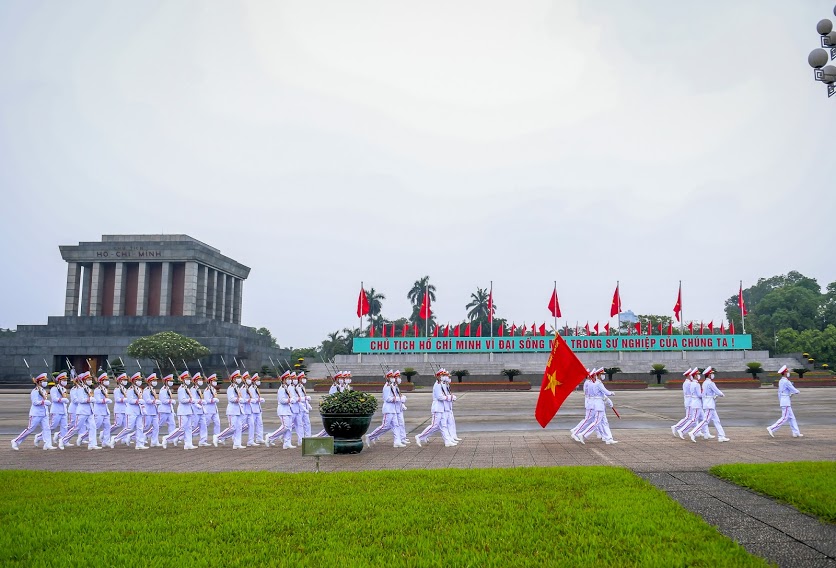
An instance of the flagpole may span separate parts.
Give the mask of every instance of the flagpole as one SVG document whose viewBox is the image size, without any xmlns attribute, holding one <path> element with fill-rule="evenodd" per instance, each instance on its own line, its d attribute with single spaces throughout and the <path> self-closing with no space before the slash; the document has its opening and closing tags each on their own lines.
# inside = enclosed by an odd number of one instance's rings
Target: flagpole
<svg viewBox="0 0 836 568">
<path fill-rule="evenodd" d="M 741 317 L 742 331 L 745 335 L 745 326 L 744 305 L 742 294 L 742 279 L 740 282 L 739 302 L 741 311 Z"/>
<path fill-rule="evenodd" d="M 489 294 L 490 302 L 488 318 L 489 318 L 490 336 L 492 340 L 493 337 L 493 316 L 492 311 L 493 313 L 492 292 L 492 279 L 490 282 L 490 290 Z"/>
<path fill-rule="evenodd" d="M 617 289 L 616 287 L 617 295 L 617 299 L 618 305 L 616 306 L 618 311 L 616 315 L 618 324 L 617 329 L 618 327 L 618 334 L 620 337 L 620 321 L 621 323 L 620 316 L 621 311 L 620 298 L 620 283 L 617 279 Z"/>
<path fill-rule="evenodd" d="M 555 331 L 557 331 L 557 320 L 556 309 L 553 314 Z M 554 282 L 554 288 L 553 297 L 556 297 L 556 279 Z"/>
<path fill-rule="evenodd" d="M 359 323 L 358 336 L 362 329 L 362 310 L 359 310 L 360 314 L 359 319 Z M 361 283 L 361 292 L 364 292 L 364 285 L 362 280 Z"/>
<path fill-rule="evenodd" d="M 679 312 L 680 320 L 680 335 L 684 335 L 684 318 L 683 303 L 681 300 L 681 293 L 682 283 L 680 279 L 679 283 L 680 313 Z"/>
<path fill-rule="evenodd" d="M 430 317 L 430 311 L 428 308 L 426 311 L 427 318 L 426 316 L 425 321 L 425 336 L 429 336 L 428 332 L 428 328 Z M 429 299 L 428 294 L 428 283 L 425 287 L 425 297 L 424 302 L 428 302 Z"/>
</svg>

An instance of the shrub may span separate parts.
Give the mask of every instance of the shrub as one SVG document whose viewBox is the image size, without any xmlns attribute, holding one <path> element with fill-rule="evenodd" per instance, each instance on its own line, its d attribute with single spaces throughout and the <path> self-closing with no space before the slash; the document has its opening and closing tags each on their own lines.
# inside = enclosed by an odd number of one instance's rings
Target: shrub
<svg viewBox="0 0 836 568">
<path fill-rule="evenodd" d="M 406 377 L 407 381 L 407 382 L 411 382 L 411 379 L 419 374 L 414 368 L 410 367 L 407 367 L 402 371 L 402 375 Z"/>
<path fill-rule="evenodd" d="M 320 400 L 320 412 L 326 414 L 355 414 L 364 415 L 373 414 L 377 407 L 377 400 L 373 395 L 361 391 L 347 390 L 342 392 L 338 392 L 324 397 Z"/>
<path fill-rule="evenodd" d="M 505 369 L 500 373 L 503 375 L 507 377 L 509 381 L 509 382 L 513 382 L 514 377 L 522 374 L 520 370 L 516 369 Z"/>
<path fill-rule="evenodd" d="M 804 374 L 808 372 L 809 370 L 805 368 L 794 368 L 796 369 L 792 369 L 792 371 L 798 374 L 799 378 L 803 378 Z"/>
<path fill-rule="evenodd" d="M 608 368 L 604 368 L 604 371 L 609 381 L 612 381 L 613 375 L 622 371 L 619 367 L 610 367 Z"/>
<path fill-rule="evenodd" d="M 462 381 L 462 377 L 467 376 L 470 374 L 468 370 L 464 369 L 465 370 L 453 370 L 451 374 L 457 377 L 459 383 L 463 382 Z"/>
<path fill-rule="evenodd" d="M 764 370 L 761 363 L 757 362 L 750 362 L 746 364 L 747 368 L 744 372 L 751 374 L 754 379 L 758 379 L 758 374 L 764 372 Z"/>
<path fill-rule="evenodd" d="M 652 364 L 652 368 L 648 374 L 655 375 L 657 379 L 657 384 L 661 384 L 661 376 L 668 373 L 668 370 L 666 369 L 664 364 Z"/>
</svg>

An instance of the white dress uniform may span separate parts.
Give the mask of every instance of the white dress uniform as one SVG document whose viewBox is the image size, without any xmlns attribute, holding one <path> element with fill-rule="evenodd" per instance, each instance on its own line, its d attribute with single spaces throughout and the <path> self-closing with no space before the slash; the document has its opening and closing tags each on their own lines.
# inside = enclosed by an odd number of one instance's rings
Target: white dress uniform
<svg viewBox="0 0 836 568">
<path fill-rule="evenodd" d="M 431 424 L 422 432 L 415 437 L 417 444 L 422 447 L 422 441 L 427 441 L 432 434 L 440 432 L 444 441 L 446 448 L 458 445 L 451 437 L 444 419 L 444 403 L 447 399 L 447 395 L 442 388 L 441 382 L 442 378 L 441 369 L 436 374 L 436 382 L 433 387 L 431 410 L 432 416 Z"/>
<path fill-rule="evenodd" d="M 111 435 L 111 427 L 110 410 L 109 406 L 112 402 L 108 395 L 107 385 L 109 384 L 107 374 L 104 373 L 98 377 L 99 386 L 94 390 L 94 406 L 93 411 L 96 432 L 101 431 L 101 438 L 102 446 L 109 443 Z"/>
<path fill-rule="evenodd" d="M 145 403 L 142 396 L 141 383 L 142 378 L 140 373 L 135 373 L 131 378 L 132 385 L 126 390 L 126 426 L 116 436 L 111 438 L 109 446 L 113 448 L 115 444 L 123 440 L 129 443 L 132 436 L 135 436 L 136 442 L 135 448 L 139 450 L 147 449 L 144 429 Z"/>
<path fill-rule="evenodd" d="M 592 420 L 594 412 L 593 411 L 593 406 L 589 392 L 593 381 L 591 380 L 592 369 L 587 369 L 587 377 L 584 381 L 583 386 L 585 415 L 576 426 L 570 429 L 570 436 L 573 436 L 587 424 L 587 422 Z"/>
<path fill-rule="evenodd" d="M 207 428 L 207 440 L 209 423 L 213 425 L 213 434 L 212 438 L 214 446 L 217 446 L 219 436 L 221 432 L 221 425 L 217 405 L 219 401 L 217 389 L 217 378 L 215 374 L 211 374 L 208 379 L 208 384 L 203 393 L 203 406 Z"/>
<path fill-rule="evenodd" d="M 173 384 L 173 375 L 169 374 L 163 378 L 163 385 L 160 390 L 158 398 L 159 402 L 158 408 L 158 412 L 160 427 L 164 425 L 167 427 L 166 435 L 171 435 L 177 428 L 175 420 L 176 406 L 171 387 Z"/>
<path fill-rule="evenodd" d="M 689 368 L 683 375 L 685 378 L 682 385 L 685 411 L 685 415 L 681 420 L 671 427 L 672 435 L 677 437 L 677 431 L 691 419 L 691 407 L 690 403 L 691 393 L 691 375 L 695 369 Z"/>
<path fill-rule="evenodd" d="M 92 377 L 88 371 L 79 376 L 83 378 L 83 384 L 77 395 L 77 405 L 76 410 L 78 425 L 78 435 L 77 444 L 81 445 L 84 437 L 88 435 L 88 450 L 100 449 L 96 442 L 97 440 L 95 422 L 93 414 L 94 397 L 92 391 L 88 382 L 92 384 Z"/>
<path fill-rule="evenodd" d="M 332 384 L 329 389 L 328 394 L 329 396 L 337 392 L 341 392 L 337 382 L 341 375 L 338 371 L 332 378 Z M 324 428 L 315 436 L 318 437 L 324 437 L 329 436 Z"/>
<path fill-rule="evenodd" d="M 48 383 L 46 374 L 44 373 L 33 379 L 36 382 L 35 387 L 30 394 L 30 402 L 29 419 L 27 427 L 15 438 L 11 442 L 11 447 L 15 450 L 19 450 L 19 445 L 33 432 L 39 427 L 41 428 L 41 434 L 44 441 L 44 450 L 56 449 L 51 443 L 50 418 L 48 410 L 52 402 L 48 393 L 45 389 Z"/>
<path fill-rule="evenodd" d="M 385 374 L 386 381 L 382 389 L 382 397 L 383 401 L 382 410 L 382 424 L 376 428 L 369 434 L 364 436 L 367 446 L 376 443 L 380 436 L 389 431 L 393 431 L 394 443 L 394 447 L 405 447 L 398 444 L 399 434 L 395 431 L 396 425 L 397 401 L 393 384 L 394 380 L 394 372 L 390 370 Z"/>
<path fill-rule="evenodd" d="M 444 391 L 447 396 L 447 400 L 445 403 L 445 416 L 447 427 L 451 440 L 458 442 L 462 440 L 457 435 L 457 431 L 453 409 L 457 396 L 452 393 L 450 388 L 451 378 L 449 372 L 444 369 L 444 375 L 442 381 L 442 386 Z"/>
<path fill-rule="evenodd" d="M 790 372 L 785 364 L 778 372 L 783 375 L 779 382 L 778 392 L 779 398 L 779 402 L 782 412 L 781 418 L 767 428 L 768 434 L 774 438 L 774 432 L 782 427 L 785 423 L 789 423 L 793 437 L 803 437 L 800 431 L 791 406 L 791 397 L 796 394 L 800 393 L 789 379 Z"/>
<path fill-rule="evenodd" d="M 307 393 L 305 386 L 307 379 L 303 370 L 297 377 L 299 383 L 297 386 L 297 393 L 299 397 L 301 430 L 301 436 L 298 432 L 297 435 L 301 438 L 311 436 L 311 431 L 310 412 L 312 408 L 310 404 L 311 398 Z"/>
<path fill-rule="evenodd" d="M 177 414 L 179 422 L 178 428 L 171 434 L 164 437 L 161 445 L 165 449 L 168 443 L 176 441 L 180 438 L 184 438 L 184 450 L 196 449 L 193 443 L 193 417 L 195 416 L 194 401 L 191 391 L 191 378 L 186 371 L 179 376 L 182 382 L 177 391 Z"/>
<path fill-rule="evenodd" d="M 692 375 L 692 379 L 689 388 L 689 417 L 676 431 L 678 436 L 684 440 L 684 433 L 690 431 L 700 420 L 700 412 L 702 411 L 701 390 L 699 380 L 699 373 L 696 368 Z"/>
<path fill-rule="evenodd" d="M 399 385 L 401 382 L 400 371 L 396 370 L 394 375 L 395 379 L 393 387 L 394 389 L 396 401 L 396 413 L 395 418 L 396 424 L 394 428 L 397 433 L 396 436 L 397 442 L 399 446 L 405 446 L 411 442 L 406 435 L 404 416 L 404 412 L 407 408 L 405 403 L 408 398 L 399 391 Z"/>
<path fill-rule="evenodd" d="M 198 447 L 203 446 L 209 446 L 207 424 L 203 402 L 203 393 L 199 390 L 203 383 L 203 377 L 196 373 L 191 387 L 189 390 L 191 397 L 194 402 L 192 406 L 193 411 L 192 424 L 192 437 L 198 435 Z"/>
<path fill-rule="evenodd" d="M 144 433 L 150 441 L 150 447 L 154 447 L 161 446 L 159 436 L 160 430 L 159 399 L 156 390 L 152 384 L 157 382 L 156 374 L 153 373 L 146 378 L 146 385 L 142 392 L 145 412 L 145 429 Z"/>
<path fill-rule="evenodd" d="M 69 401 L 69 394 L 66 388 L 67 374 L 63 372 L 56 377 L 57 384 L 50 389 L 50 399 L 52 403 L 50 410 L 51 417 L 50 428 L 51 431 L 56 431 L 59 437 L 66 435 L 68 428 L 68 421 L 67 412 Z"/>
<path fill-rule="evenodd" d="M 605 400 L 611 407 L 612 405 L 607 396 L 613 394 L 605 388 L 600 380 L 596 377 L 589 390 L 590 398 L 593 405 L 593 418 L 572 437 L 581 443 L 585 443 L 584 441 L 590 434 L 601 426 L 605 416 Z"/>
<path fill-rule="evenodd" d="M 126 415 L 127 392 L 126 387 L 128 377 L 124 372 L 116 377 L 117 385 L 113 392 L 113 408 L 114 422 L 112 425 L 112 431 L 119 432 L 127 426 Z"/>
<path fill-rule="evenodd" d="M 725 396 L 713 382 L 714 373 L 710 367 L 705 372 L 705 379 L 702 385 L 702 402 L 704 414 L 703 420 L 698 424 L 689 432 L 689 436 L 692 441 L 696 442 L 695 435 L 699 432 L 707 431 L 708 423 L 712 421 L 716 430 L 719 442 L 724 442 L 728 441 L 716 410 L 716 398 Z"/>
<path fill-rule="evenodd" d="M 262 400 L 259 389 L 255 383 L 260 381 L 257 372 L 252 377 L 252 383 L 247 388 L 247 393 L 249 397 L 249 405 L 251 413 L 249 421 L 250 427 L 247 446 L 258 446 L 263 442 L 264 432 L 263 434 Z"/>
<path fill-rule="evenodd" d="M 241 398 L 241 393 L 244 389 L 242 382 L 242 378 L 239 370 L 235 370 L 230 376 L 230 385 L 227 389 L 227 401 L 226 414 L 228 421 L 228 426 L 218 437 L 218 441 L 222 443 L 227 439 L 233 437 L 233 449 L 244 449 L 247 447 L 242 444 L 242 422 L 244 417 Z"/>
</svg>

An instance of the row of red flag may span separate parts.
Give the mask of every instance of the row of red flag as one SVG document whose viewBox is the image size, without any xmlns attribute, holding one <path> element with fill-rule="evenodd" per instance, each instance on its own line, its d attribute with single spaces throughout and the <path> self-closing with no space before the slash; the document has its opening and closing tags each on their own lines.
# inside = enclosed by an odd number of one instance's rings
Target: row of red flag
<svg viewBox="0 0 836 568">
<path fill-rule="evenodd" d="M 357 314 L 358 318 L 369 314 L 370 307 L 366 292 L 361 283 L 361 289 L 357 306 Z M 419 311 L 419 316 L 425 320 L 432 317 L 431 300 L 428 289 L 426 290 Z M 618 282 L 611 302 L 610 317 L 614 317 L 622 312 L 622 306 L 619 289 L 620 285 Z M 554 290 L 548 304 L 548 310 L 553 317 L 557 318 L 562 316 L 555 284 Z M 673 310 L 676 321 L 681 321 L 682 305 L 682 289 L 680 284 L 678 295 Z M 743 296 L 742 282 L 741 280 L 738 298 L 738 305 L 744 318 L 748 313 Z M 493 300 L 491 287 L 488 299 L 488 310 L 489 322 L 493 322 Z"/>
<path fill-rule="evenodd" d="M 435 325 L 429 335 L 436 337 L 483 337 L 482 326 L 481 322 L 473 328 L 469 322 L 456 325 Z M 518 330 L 520 335 L 525 335 L 530 329 L 533 336 L 545 336 L 547 332 L 545 322 L 538 327 L 534 323 L 529 329 L 525 324 L 519 328 L 513 323 L 508 332 L 509 336 L 516 336 Z M 369 337 L 374 337 L 379 333 L 381 337 L 396 337 L 397 329 L 397 324 L 385 324 L 380 327 L 379 332 L 377 327 L 373 325 L 369 327 Z M 405 337 L 409 336 L 410 332 L 417 338 L 420 334 L 419 325 L 406 323 L 402 325 L 400 336 Z M 497 329 L 497 336 L 502 338 L 505 334 L 505 327 L 500 325 Z"/>
</svg>

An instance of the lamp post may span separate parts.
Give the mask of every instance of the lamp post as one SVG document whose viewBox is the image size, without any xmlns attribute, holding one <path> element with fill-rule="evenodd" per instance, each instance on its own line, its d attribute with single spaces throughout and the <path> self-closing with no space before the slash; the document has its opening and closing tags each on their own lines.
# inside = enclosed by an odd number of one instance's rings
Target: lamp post
<svg viewBox="0 0 836 568">
<path fill-rule="evenodd" d="M 831 60 L 836 60 L 836 32 L 833 28 L 833 23 L 828 19 L 822 19 L 817 24 L 816 29 L 820 36 L 821 47 L 813 50 L 808 56 L 808 63 L 814 70 L 814 80 L 824 82 L 827 86 L 828 97 L 836 96 L 836 66 L 826 64 Z M 836 7 L 833 8 L 834 16 L 836 16 Z"/>
</svg>

